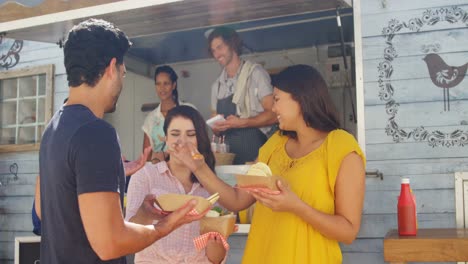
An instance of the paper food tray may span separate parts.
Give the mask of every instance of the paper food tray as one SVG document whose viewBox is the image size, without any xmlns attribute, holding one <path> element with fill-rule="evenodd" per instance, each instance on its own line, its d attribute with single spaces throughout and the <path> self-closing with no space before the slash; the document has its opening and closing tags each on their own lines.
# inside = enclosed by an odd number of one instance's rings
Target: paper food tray
<svg viewBox="0 0 468 264">
<path fill-rule="evenodd" d="M 170 193 L 161 195 L 156 198 L 156 204 L 163 210 L 169 212 L 175 211 L 187 203 L 190 199 L 196 199 L 198 203 L 195 207 L 198 213 L 203 212 L 212 206 L 212 205 L 209 201 L 202 197 L 198 196 L 189 195 L 181 194 Z"/>
<path fill-rule="evenodd" d="M 200 235 L 210 232 L 218 232 L 226 238 L 230 236 L 234 231 L 234 228 L 236 220 L 236 215 L 232 214 L 233 215 L 228 215 L 216 217 L 205 217 L 200 220 Z"/>
<path fill-rule="evenodd" d="M 240 188 L 267 188 L 271 190 L 278 191 L 280 190 L 277 188 L 276 181 L 279 180 L 285 185 L 287 185 L 287 184 L 284 179 L 280 177 L 275 175 L 266 177 L 266 176 L 247 175 L 243 174 L 235 174 L 237 185 Z"/>
</svg>

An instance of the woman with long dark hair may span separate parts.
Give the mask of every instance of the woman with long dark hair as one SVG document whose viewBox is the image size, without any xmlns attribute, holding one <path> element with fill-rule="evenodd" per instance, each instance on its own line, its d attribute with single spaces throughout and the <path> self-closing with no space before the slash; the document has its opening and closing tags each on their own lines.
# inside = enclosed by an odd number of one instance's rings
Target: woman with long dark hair
<svg viewBox="0 0 468 264">
<path fill-rule="evenodd" d="M 167 115 L 168 111 L 177 106 L 182 105 L 189 105 L 193 107 L 193 105 L 179 101 L 178 89 L 177 84 L 178 77 L 174 69 L 167 65 L 163 65 L 156 68 L 154 75 L 156 93 L 160 101 L 158 107 L 147 115 L 142 128 L 144 135 L 143 149 L 151 145 L 152 149 L 152 155 L 150 155 L 150 159 L 156 162 L 164 160 L 164 152 L 165 150 L 163 137 L 164 139 L 163 127 L 165 116 Z"/>
<path fill-rule="evenodd" d="M 267 163 L 274 175 L 280 176 L 287 185 L 278 180 L 279 194 L 273 194 L 260 188 L 248 192 L 231 187 L 223 182 L 202 162 L 191 158 L 191 153 L 196 153 L 196 149 L 189 144 L 177 144 L 173 149 L 171 155 L 182 159 L 208 191 L 217 191 L 220 195 L 219 203 L 232 211 L 239 211 L 248 207 L 256 201 L 255 209 L 242 263 L 305 263 L 314 264 L 342 262 L 342 255 L 338 242 L 352 243 L 359 231 L 365 191 L 365 157 L 354 137 L 347 132 L 341 129 L 325 82 L 316 69 L 306 65 L 297 65 L 286 68 L 273 79 L 274 93 L 274 104 L 272 110 L 276 115 L 279 122 L 279 130 L 261 147 L 257 161 Z"/>
<path fill-rule="evenodd" d="M 188 194 L 207 198 L 211 195 L 199 182 L 190 169 L 180 160 L 176 157 L 169 155 L 166 160 L 154 164 L 149 162 L 140 170 L 133 175 L 128 188 L 127 197 L 126 220 L 142 224 L 151 224 L 146 222 L 144 198 L 149 194 L 157 196 L 168 193 Z M 210 237 L 206 251 L 197 251 L 192 240 L 199 235 L 200 229 L 199 222 L 193 222 L 179 228 L 169 235 L 135 255 L 135 263 L 156 263 L 160 264 L 191 263 L 219 263 L 225 258 L 226 254 L 219 237 Z M 167 113 L 163 127 L 166 137 L 165 141 L 169 145 L 191 143 L 203 157 L 210 171 L 214 171 L 215 159 L 211 147 L 204 119 L 197 110 L 189 106 L 176 106 Z M 158 218 L 153 220 L 157 222 Z"/>
</svg>

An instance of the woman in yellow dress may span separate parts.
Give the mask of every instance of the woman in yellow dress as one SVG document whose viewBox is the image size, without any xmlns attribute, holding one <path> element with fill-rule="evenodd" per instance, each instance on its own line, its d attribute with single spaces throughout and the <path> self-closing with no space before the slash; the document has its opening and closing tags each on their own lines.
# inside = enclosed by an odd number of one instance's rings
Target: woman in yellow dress
<svg viewBox="0 0 468 264">
<path fill-rule="evenodd" d="M 200 181 L 209 192 L 218 191 L 220 195 L 220 203 L 228 209 L 236 211 L 246 208 L 256 201 L 256 205 L 242 263 L 246 264 L 303 263 L 317 264 L 328 263 L 342 263 L 342 256 L 338 242 L 352 243 L 359 231 L 365 190 L 365 158 L 355 139 L 352 135 L 341 129 L 325 82 L 316 69 L 305 65 L 295 65 L 283 70 L 274 79 L 274 104 L 273 111 L 277 115 L 280 130 L 269 139 L 260 150 L 258 160 L 268 164 L 273 174 L 280 176 L 287 182 L 287 186 L 278 181 L 279 194 L 266 193 L 260 189 L 247 192 L 226 185 L 208 170 L 204 162 L 188 158 L 188 153 L 196 153 L 196 149 L 191 146 L 176 146 L 174 153 L 184 159 Z"/>
</svg>

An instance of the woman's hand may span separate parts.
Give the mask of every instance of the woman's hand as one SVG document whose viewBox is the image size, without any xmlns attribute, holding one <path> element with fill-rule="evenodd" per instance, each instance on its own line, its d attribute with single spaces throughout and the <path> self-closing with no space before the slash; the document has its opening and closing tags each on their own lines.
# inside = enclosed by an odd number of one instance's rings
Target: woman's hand
<svg viewBox="0 0 468 264">
<path fill-rule="evenodd" d="M 130 220 L 132 222 L 142 224 L 152 224 L 154 220 L 159 220 L 166 216 L 168 214 L 165 214 L 159 209 L 154 206 L 155 199 L 156 199 L 155 195 L 149 194 L 150 195 L 146 195 L 146 196 L 138 210 L 135 216 L 131 217 Z"/>
<path fill-rule="evenodd" d="M 176 229 L 185 224 L 190 223 L 194 221 L 198 221 L 206 215 L 202 214 L 194 215 L 189 215 L 189 212 L 194 209 L 197 203 L 197 199 L 192 199 L 183 206 L 160 219 L 154 226 L 160 236 L 162 237 L 166 236 Z"/>
<path fill-rule="evenodd" d="M 203 155 L 199 153 L 197 148 L 192 143 L 188 142 L 177 142 L 168 147 L 168 151 L 171 157 L 174 157 L 179 160 L 183 162 L 185 166 L 187 166 L 193 173 L 205 163 Z"/>
<path fill-rule="evenodd" d="M 223 245 L 220 237 L 221 235 L 219 234 L 215 234 L 217 235 L 211 235 L 209 236 L 207 246 L 205 250 L 205 253 L 209 260 L 213 263 L 220 263 L 224 259 L 226 255 L 226 251 Z"/>
<path fill-rule="evenodd" d="M 124 156 L 122 156 L 123 165 L 124 165 L 125 176 L 129 176 L 133 174 L 143 167 L 148 159 L 149 154 L 151 151 L 151 147 L 149 146 L 150 147 L 146 147 L 143 152 L 140 156 L 138 160 L 127 162 L 124 161 L 126 160 Z"/>
<path fill-rule="evenodd" d="M 253 195 L 257 201 L 275 211 L 286 212 L 292 212 L 294 213 L 297 206 L 304 202 L 300 198 L 279 180 L 277 182 L 277 186 L 280 192 L 279 194 L 273 194 L 265 192 L 260 189 L 255 189 L 249 192 Z"/>
</svg>

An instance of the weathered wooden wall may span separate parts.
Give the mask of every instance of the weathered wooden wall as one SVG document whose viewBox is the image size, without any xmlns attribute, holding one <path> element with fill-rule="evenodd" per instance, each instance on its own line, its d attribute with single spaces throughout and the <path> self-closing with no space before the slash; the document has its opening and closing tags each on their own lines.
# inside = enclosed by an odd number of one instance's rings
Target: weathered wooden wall
<svg viewBox="0 0 468 264">
<path fill-rule="evenodd" d="M 5 153 L 0 153 L 0 174 L 3 179 L 9 178 L 9 184 L 0 186 L 0 263 L 12 264 L 14 257 L 14 238 L 17 236 L 35 236 L 32 232 L 31 210 L 34 192 L 36 177 L 39 171 L 38 156 L 38 151 L 31 152 Z M 9 70 L 11 71 L 23 68 L 51 64 L 55 64 L 54 103 L 54 111 L 59 107 L 68 93 L 68 89 L 63 61 L 63 52 L 57 45 L 25 41 L 22 51 L 20 53 L 20 60 L 18 64 Z M 18 179 L 14 181 L 13 176 L 1 175 L 9 172 L 9 166 L 13 163 L 18 163 Z M 5 54 L 10 47 L 6 45 L 0 45 L 0 54 Z M 5 71 L 2 67 L 0 71 Z M 4 42 L 8 43 L 9 39 Z"/>
<path fill-rule="evenodd" d="M 414 18 L 421 18 L 426 10 L 436 11 L 456 6 L 468 13 L 468 0 L 361 0 L 365 109 L 366 147 L 369 170 L 379 169 L 384 175 L 384 180 L 376 179 L 367 179 L 364 213 L 359 239 L 349 246 L 343 246 L 344 256 L 344 263 L 384 263 L 382 239 L 388 230 L 397 227 L 396 205 L 400 187 L 400 177 L 409 177 L 417 201 L 419 228 L 446 227 L 455 227 L 455 208 L 454 171 L 468 171 L 468 146 L 430 146 L 427 141 L 417 141 L 413 138 L 405 139 L 397 143 L 386 132 L 387 122 L 391 116 L 386 111 L 386 101 L 379 98 L 381 90 L 379 79 L 384 83 L 390 82 L 394 89 L 393 98 L 399 105 L 395 120 L 400 128 L 408 132 L 422 125 L 429 132 L 436 130 L 448 133 L 458 129 L 468 132 L 468 77 L 459 85 L 451 89 L 451 112 L 444 111 L 442 90 L 432 83 L 426 65 L 422 59 L 427 55 L 422 46 L 439 45 L 437 52 L 449 65 L 458 66 L 468 63 L 468 21 L 459 21 L 452 23 L 441 21 L 432 25 L 424 24 L 419 31 L 404 28 L 397 30 L 391 42 L 397 55 L 391 62 L 393 69 L 390 78 L 379 78 L 378 65 L 385 61 L 384 51 L 389 45 L 382 33 L 392 19 L 407 23 Z"/>
</svg>

